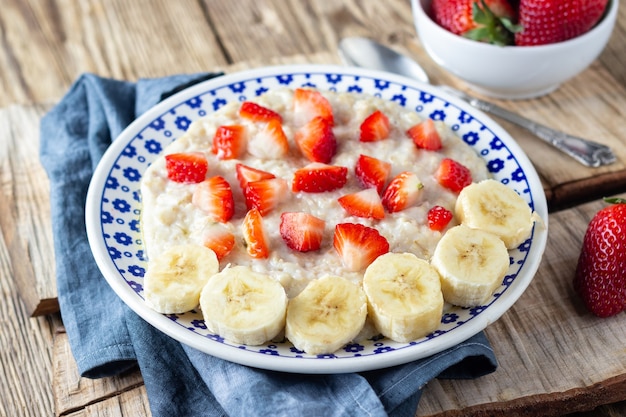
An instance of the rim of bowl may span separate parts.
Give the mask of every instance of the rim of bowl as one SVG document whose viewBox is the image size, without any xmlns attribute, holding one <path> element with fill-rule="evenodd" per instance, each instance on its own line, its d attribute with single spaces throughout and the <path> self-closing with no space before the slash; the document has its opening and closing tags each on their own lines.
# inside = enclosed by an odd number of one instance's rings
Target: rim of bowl
<svg viewBox="0 0 626 417">
<path fill-rule="evenodd" d="M 609 0 L 606 8 L 601 18 L 592 29 L 581 35 L 567 40 L 555 43 L 539 45 L 520 46 L 512 45 L 501 46 L 480 42 L 465 38 L 448 31 L 435 22 L 427 12 L 423 8 L 423 2 L 429 3 L 433 0 L 412 0 L 415 12 L 421 15 L 439 32 L 438 36 L 445 36 L 454 38 L 463 43 L 479 48 L 497 48 L 508 51 L 514 50 L 518 53 L 522 53 L 536 51 L 550 52 L 550 50 L 566 46 L 575 47 L 579 43 L 584 43 L 587 38 L 592 37 L 598 32 L 609 26 L 613 26 L 616 19 L 619 2 L 619 0 Z"/>
</svg>

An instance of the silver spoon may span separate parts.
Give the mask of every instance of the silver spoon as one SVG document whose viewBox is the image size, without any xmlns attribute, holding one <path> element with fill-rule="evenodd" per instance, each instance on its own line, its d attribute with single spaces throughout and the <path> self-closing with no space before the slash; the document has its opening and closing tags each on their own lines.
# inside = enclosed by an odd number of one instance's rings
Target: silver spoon
<svg viewBox="0 0 626 417">
<path fill-rule="evenodd" d="M 496 105 L 474 97 L 448 86 L 438 86 L 442 91 L 460 98 L 474 107 L 497 116 L 526 129 L 541 139 L 567 154 L 585 166 L 596 167 L 613 163 L 616 159 L 611 149 L 607 146 L 562 132 L 537 123 Z M 341 40 L 339 44 L 339 50 L 341 58 L 348 65 L 390 72 L 406 76 L 428 84 L 430 79 L 416 61 L 368 38 L 356 37 L 349 37 Z"/>
</svg>

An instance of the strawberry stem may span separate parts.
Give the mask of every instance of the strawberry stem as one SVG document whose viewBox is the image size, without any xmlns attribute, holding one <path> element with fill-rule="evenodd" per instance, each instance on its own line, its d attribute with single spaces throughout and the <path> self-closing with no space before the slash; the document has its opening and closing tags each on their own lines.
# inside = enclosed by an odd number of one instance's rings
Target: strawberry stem
<svg viewBox="0 0 626 417">
<path fill-rule="evenodd" d="M 514 24 L 512 20 L 505 16 L 500 17 L 495 15 L 487 5 L 485 0 L 480 0 L 480 2 L 474 2 L 472 6 L 473 20 L 479 26 L 464 33 L 463 36 L 473 40 L 484 42 L 501 46 L 514 45 L 514 33 L 521 31 L 522 29 L 521 25 Z"/>
<path fill-rule="evenodd" d="M 611 204 L 622 204 L 626 203 L 626 199 L 616 197 L 610 198 L 606 198 L 606 196 L 603 200 L 608 203 Z"/>
</svg>

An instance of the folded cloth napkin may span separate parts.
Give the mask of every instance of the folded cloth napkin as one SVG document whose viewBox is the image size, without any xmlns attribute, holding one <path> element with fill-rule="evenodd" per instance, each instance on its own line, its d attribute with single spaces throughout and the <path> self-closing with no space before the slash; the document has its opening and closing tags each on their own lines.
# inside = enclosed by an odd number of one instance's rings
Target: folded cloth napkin
<svg viewBox="0 0 626 417">
<path fill-rule="evenodd" d="M 423 386 L 433 378 L 474 378 L 494 371 L 497 363 L 488 341 L 481 333 L 441 353 L 403 365 L 374 371 L 332 375 L 299 375 L 257 369 L 221 360 L 181 344 L 151 326 L 126 306 L 109 287 L 95 263 L 87 239 L 84 221 L 85 196 L 93 171 L 106 149 L 128 124 L 159 101 L 181 89 L 221 74 L 202 73 L 141 80 L 135 83 L 102 78 L 92 74 L 81 75 L 65 96 L 41 121 L 41 138 L 40 159 L 50 178 L 50 199 L 56 262 L 58 297 L 63 320 L 80 374 L 85 377 L 98 378 L 119 374 L 138 365 L 144 379 L 152 415 L 156 417 L 187 416 L 264 416 L 268 415 L 311 416 L 414 416 Z"/>
</svg>

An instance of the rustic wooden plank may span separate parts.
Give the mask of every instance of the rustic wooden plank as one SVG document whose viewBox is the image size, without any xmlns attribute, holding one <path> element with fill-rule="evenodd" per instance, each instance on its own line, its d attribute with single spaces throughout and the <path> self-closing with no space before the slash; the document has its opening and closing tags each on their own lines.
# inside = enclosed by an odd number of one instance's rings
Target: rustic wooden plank
<svg viewBox="0 0 626 417">
<path fill-rule="evenodd" d="M 207 23 L 202 5 L 197 0 L 184 0 L 173 2 L 166 0 L 140 0 L 129 2 L 122 0 L 61 0 L 54 2 L 44 2 L 36 0 L 2 0 L 0 22 L 3 52 L 0 56 L 0 89 L 4 92 L 0 97 L 0 108 L 9 104 L 57 101 L 81 73 L 90 72 L 114 78 L 133 80 L 143 77 L 156 77 L 179 73 L 200 72 L 226 63 L 218 41 Z"/>
<path fill-rule="evenodd" d="M 77 410 L 88 408 L 90 404 L 96 404 L 104 401 L 106 404 L 106 399 L 116 397 L 146 397 L 143 388 L 143 382 L 140 372 L 136 370 L 117 376 L 99 379 L 84 378 L 79 375 L 77 367 L 72 355 L 67 334 L 63 330 L 55 334 L 53 349 L 53 373 L 51 386 L 53 391 L 55 402 L 55 408 L 57 416 L 70 414 Z M 116 400 L 108 404 L 115 408 L 120 406 Z M 138 388 L 142 389 L 127 395 L 128 391 L 133 391 Z M 145 412 L 140 414 L 134 413 L 125 415 L 145 415 Z"/>
<path fill-rule="evenodd" d="M 13 106 L 0 110 L 0 164 L 3 168 L 0 172 L 0 224 L 9 255 L 7 268 L 16 284 L 30 316 L 58 311 L 58 303 L 56 299 L 56 286 L 49 200 L 49 182 L 46 174 L 39 162 L 39 119 L 50 106 L 38 105 L 29 107 Z"/>
<path fill-rule="evenodd" d="M 70 411 L 65 414 L 57 414 L 57 416 L 74 417 L 150 417 L 151 415 L 144 385 L 113 397 L 107 398 L 79 409 Z"/>
<path fill-rule="evenodd" d="M 572 281 L 586 226 L 593 215 L 605 203 L 597 201 L 576 208 L 555 213 L 550 216 L 548 244 L 539 271 L 527 290 L 512 308 L 501 318 L 486 329 L 486 333 L 493 346 L 499 362 L 499 368 L 495 373 L 475 380 L 463 381 L 435 380 L 428 385 L 420 406 L 420 415 L 469 416 L 495 415 L 519 416 L 532 415 L 557 416 L 569 412 L 589 410 L 605 403 L 626 400 L 626 357 L 623 345 L 624 314 L 602 320 L 587 312 L 573 289 Z"/>
</svg>

